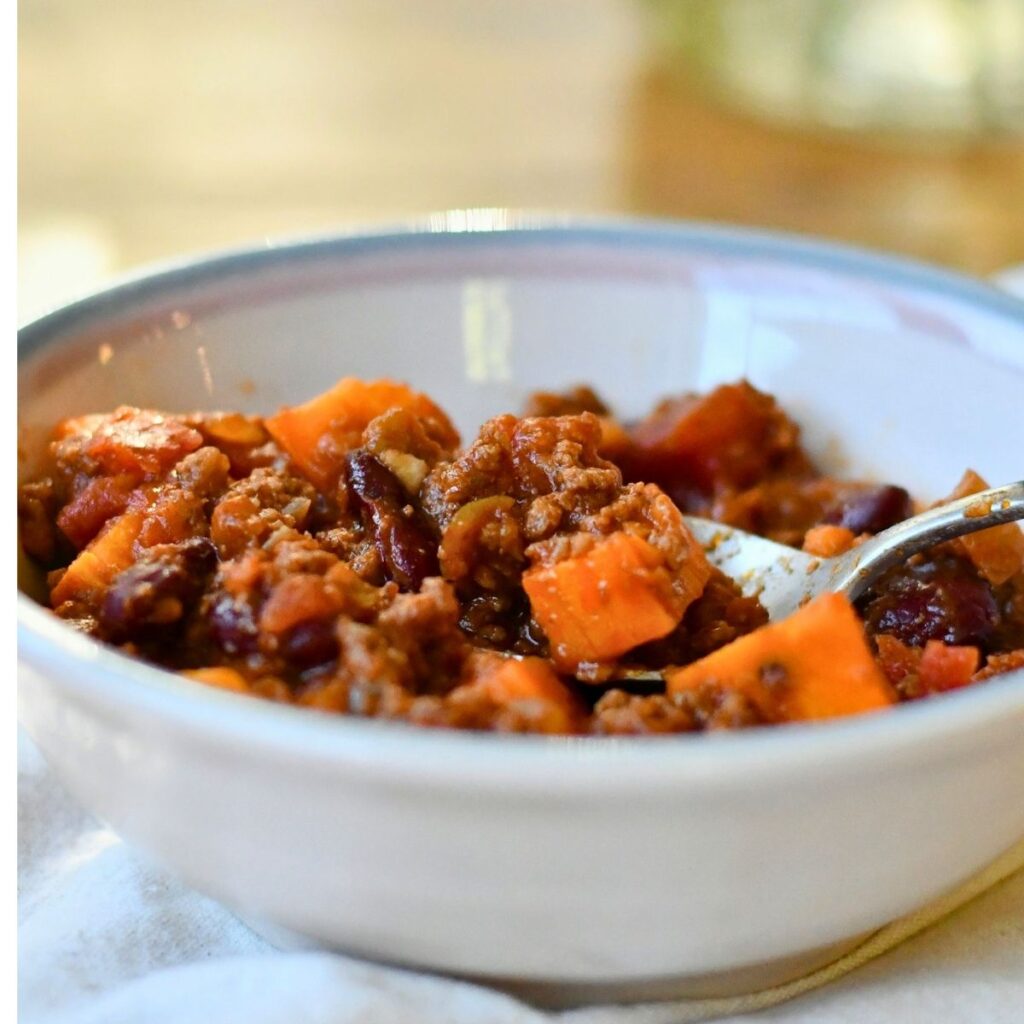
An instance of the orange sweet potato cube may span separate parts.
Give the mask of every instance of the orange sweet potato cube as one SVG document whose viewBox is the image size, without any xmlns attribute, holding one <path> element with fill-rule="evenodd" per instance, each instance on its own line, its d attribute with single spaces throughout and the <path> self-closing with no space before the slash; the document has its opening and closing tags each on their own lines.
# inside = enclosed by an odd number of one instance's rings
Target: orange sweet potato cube
<svg viewBox="0 0 1024 1024">
<path fill-rule="evenodd" d="M 108 585 L 116 575 L 132 564 L 134 544 L 143 527 L 145 516 L 141 510 L 131 510 L 110 521 L 90 544 L 75 557 L 51 592 L 51 604 L 55 609 L 68 600 L 85 598 Z"/>
<path fill-rule="evenodd" d="M 673 694 L 709 684 L 742 692 L 772 721 L 806 721 L 850 715 L 890 706 L 896 698 L 873 656 L 862 625 L 849 601 L 840 595 L 828 594 L 818 597 L 786 619 L 759 628 L 694 663 L 667 674 L 667 690 Z"/>
<path fill-rule="evenodd" d="M 960 537 L 957 542 L 961 546 L 980 573 L 993 585 L 1000 585 L 1024 570 L 1024 533 L 1018 523 L 1007 523 Z M 950 497 L 950 500 L 965 497 L 988 489 L 989 485 L 981 476 L 968 468 Z"/>
<path fill-rule="evenodd" d="M 632 534 L 621 532 L 602 538 L 583 554 L 527 570 L 522 579 L 534 615 L 548 637 L 556 666 L 573 671 L 580 663 L 608 661 L 645 642 L 665 636 L 678 624 L 688 602 L 674 589 L 660 553 L 650 543 Z M 708 578 L 698 573 L 694 576 L 695 591 L 690 600 L 699 595 Z"/>
<path fill-rule="evenodd" d="M 346 376 L 329 390 L 301 405 L 283 409 L 265 422 L 267 430 L 309 480 L 325 492 L 336 486 L 345 453 L 360 444 L 362 433 L 371 420 L 393 408 L 403 408 L 426 421 L 439 441 L 450 447 L 457 445 L 458 435 L 447 416 L 431 399 L 401 383 L 388 380 L 366 381 Z"/>
</svg>

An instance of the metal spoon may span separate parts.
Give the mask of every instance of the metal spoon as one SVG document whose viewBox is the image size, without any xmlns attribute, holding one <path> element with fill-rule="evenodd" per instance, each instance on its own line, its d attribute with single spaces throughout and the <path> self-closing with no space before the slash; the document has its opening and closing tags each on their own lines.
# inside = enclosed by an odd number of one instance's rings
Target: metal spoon
<svg viewBox="0 0 1024 1024">
<path fill-rule="evenodd" d="M 823 559 L 704 518 L 686 516 L 686 522 L 714 565 L 736 581 L 746 595 L 758 595 L 772 622 L 787 617 L 814 596 L 828 592 L 840 593 L 855 601 L 887 570 L 937 543 L 1001 524 L 1024 519 L 1024 481 L 1018 481 L 944 504 L 901 522 L 839 556 Z"/>
<path fill-rule="evenodd" d="M 882 574 L 916 554 L 946 540 L 1024 518 L 1024 481 L 1019 481 L 946 503 L 896 524 L 840 556 L 824 559 L 702 517 L 684 516 L 688 526 L 714 566 L 736 581 L 745 596 L 758 596 L 771 621 L 782 620 L 817 595 L 830 592 L 843 594 L 852 601 L 862 595 Z M 662 681 L 661 671 L 624 667 L 613 678 L 638 682 Z"/>
<path fill-rule="evenodd" d="M 851 601 L 862 595 L 886 571 L 938 543 L 1001 524 L 1024 519 L 1024 480 L 951 501 L 901 522 L 839 556 L 824 559 L 705 518 L 685 516 L 687 524 L 713 565 L 735 580 L 745 595 L 759 597 L 772 622 L 784 619 L 816 595 L 829 592 L 845 594 Z M 660 671 L 624 667 L 614 678 L 634 682 L 658 682 L 664 678 Z"/>
</svg>

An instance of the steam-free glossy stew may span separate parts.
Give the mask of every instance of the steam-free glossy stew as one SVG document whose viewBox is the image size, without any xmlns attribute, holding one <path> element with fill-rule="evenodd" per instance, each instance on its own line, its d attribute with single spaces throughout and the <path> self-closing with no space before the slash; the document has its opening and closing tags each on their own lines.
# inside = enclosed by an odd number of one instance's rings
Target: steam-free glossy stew
<svg viewBox="0 0 1024 1024">
<path fill-rule="evenodd" d="M 1024 531 L 1008 524 L 946 544 L 892 572 L 855 608 L 838 596 L 820 597 L 787 620 L 769 625 L 761 605 L 708 563 L 681 513 L 698 513 L 825 557 L 839 553 L 915 512 L 910 495 L 898 485 L 837 480 L 820 474 L 800 443 L 800 430 L 771 397 L 742 382 L 664 401 L 639 423 L 622 424 L 589 388 L 533 395 L 522 416 L 496 416 L 465 448 L 442 408 L 402 383 L 344 378 L 324 394 L 265 419 L 231 412 L 176 414 L 129 408 L 64 420 L 54 430 L 48 473 L 18 489 L 23 550 L 46 570 L 51 607 L 69 624 L 124 651 L 212 686 L 330 712 L 468 729 L 547 733 L 668 734 L 826 718 L 868 711 L 966 686 L 1024 665 Z M 967 470 L 950 496 L 983 490 L 986 481 Z M 663 683 L 629 682 L 630 668 L 662 670 Z"/>
</svg>

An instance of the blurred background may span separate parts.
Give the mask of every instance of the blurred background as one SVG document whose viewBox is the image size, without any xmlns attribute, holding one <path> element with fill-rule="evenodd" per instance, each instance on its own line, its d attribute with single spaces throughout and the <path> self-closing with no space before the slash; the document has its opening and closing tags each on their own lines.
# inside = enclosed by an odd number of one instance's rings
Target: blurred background
<svg viewBox="0 0 1024 1024">
<path fill-rule="evenodd" d="M 504 206 L 706 219 L 806 232 L 924 258 L 981 275 L 1024 260 L 1024 0 L 296 0 L 264 4 L 249 0 L 21 0 L 19 15 L 19 318 L 24 320 L 139 264 L 194 252 L 468 206 Z"/>
</svg>

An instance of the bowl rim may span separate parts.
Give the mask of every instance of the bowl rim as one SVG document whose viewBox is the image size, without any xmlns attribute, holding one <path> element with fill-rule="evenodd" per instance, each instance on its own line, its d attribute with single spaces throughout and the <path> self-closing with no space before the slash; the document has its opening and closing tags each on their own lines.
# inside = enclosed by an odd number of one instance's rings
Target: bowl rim
<svg viewBox="0 0 1024 1024">
<path fill-rule="evenodd" d="M 311 712 L 197 685 L 170 671 L 134 659 L 77 633 L 20 591 L 17 596 L 19 657 L 38 670 L 66 672 L 82 695 L 151 714 L 225 744 L 310 763 L 347 766 L 348 770 L 471 789 L 516 786 L 536 792 L 622 789 L 674 787 L 686 779 L 714 789 L 761 778 L 835 770 L 884 755 L 888 765 L 1015 714 L 1024 713 L 1024 670 L 984 684 L 884 712 L 822 722 L 672 738 L 498 736 Z M 1024 301 L 983 282 L 920 262 L 783 233 L 698 223 L 632 218 L 581 217 L 492 210 L 457 210 L 396 226 L 363 228 L 187 258 L 145 268 L 34 319 L 18 332 L 18 365 L 84 320 L 111 314 L 122 306 L 144 303 L 168 290 L 301 260 L 428 246 L 435 249 L 480 243 L 589 244 L 714 251 L 797 264 L 936 293 L 1005 317 L 1024 333 Z"/>
<path fill-rule="evenodd" d="M 320 233 L 265 239 L 262 245 L 227 247 L 145 264 L 25 322 L 18 329 L 18 362 L 82 317 L 111 312 L 124 303 L 141 302 L 165 290 L 302 260 L 400 250 L 416 246 L 444 247 L 499 242 L 510 244 L 592 244 L 720 252 L 735 256 L 781 258 L 784 262 L 931 292 L 980 306 L 1024 328 L 1024 299 L 986 281 L 924 261 L 796 233 L 702 221 L 681 221 L 644 217 L 561 214 L 489 208 L 444 211 L 395 223 L 375 223 Z"/>
</svg>

